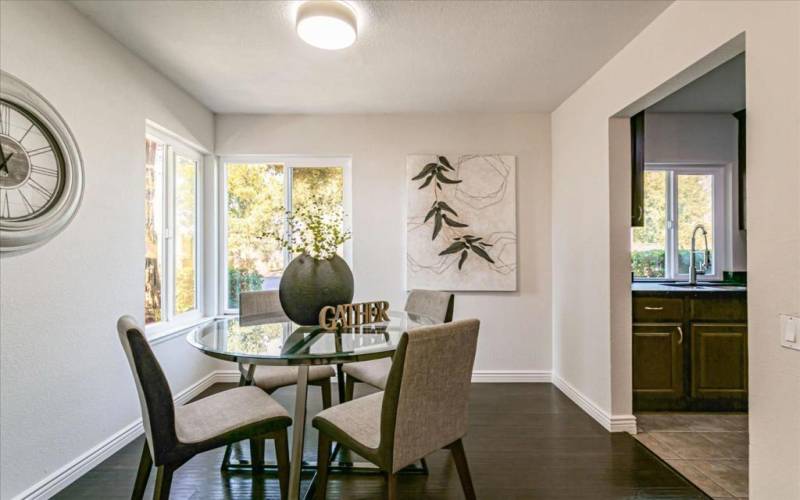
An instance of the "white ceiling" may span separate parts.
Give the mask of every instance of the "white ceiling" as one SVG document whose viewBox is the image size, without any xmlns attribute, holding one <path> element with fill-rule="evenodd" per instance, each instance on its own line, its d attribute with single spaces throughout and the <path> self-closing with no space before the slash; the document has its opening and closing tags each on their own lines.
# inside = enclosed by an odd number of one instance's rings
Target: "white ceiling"
<svg viewBox="0 0 800 500">
<path fill-rule="evenodd" d="M 746 107 L 745 71 L 745 54 L 741 54 L 703 75 L 647 109 L 652 112 L 736 112 Z"/>
<path fill-rule="evenodd" d="M 75 0 L 74 5 L 89 18 L 217 113 L 375 113 L 476 111 L 552 111 L 668 6 L 670 1 L 421 1 L 411 2 L 367 1 L 351 2 L 359 13 L 359 40 L 349 49 L 332 52 L 309 47 L 297 37 L 293 27 L 297 2 L 277 1 L 187 1 Z"/>
</svg>

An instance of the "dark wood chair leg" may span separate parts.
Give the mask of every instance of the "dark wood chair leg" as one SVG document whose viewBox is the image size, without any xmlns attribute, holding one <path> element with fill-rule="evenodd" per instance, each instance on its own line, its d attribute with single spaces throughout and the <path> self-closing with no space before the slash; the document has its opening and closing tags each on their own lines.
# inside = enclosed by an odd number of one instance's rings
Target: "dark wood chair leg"
<svg viewBox="0 0 800 500">
<path fill-rule="evenodd" d="M 153 500 L 168 500 L 171 486 L 172 478 L 175 467 L 168 465 L 157 466 L 156 482 L 155 486 Z"/>
<path fill-rule="evenodd" d="M 315 491 L 315 500 L 325 500 L 327 487 L 331 447 L 331 439 L 321 432 L 319 434 L 318 449 L 317 472 Z"/>
<path fill-rule="evenodd" d="M 322 398 L 323 409 L 329 409 L 332 405 L 332 391 L 330 379 L 325 379 L 327 380 L 322 381 L 320 385 L 321 390 Z"/>
<path fill-rule="evenodd" d="M 451 452 L 458 472 L 465 498 L 468 500 L 475 500 L 476 497 L 462 440 L 460 439 L 448 446 Z"/>
<path fill-rule="evenodd" d="M 347 375 L 345 379 L 345 401 L 350 401 L 353 399 L 354 393 L 355 380 L 351 375 Z"/>
<path fill-rule="evenodd" d="M 386 472 L 387 488 L 387 492 L 388 500 L 396 500 L 399 498 L 397 494 L 397 475 L 390 472 Z"/>
<path fill-rule="evenodd" d="M 277 432 L 274 437 L 278 470 L 278 476 L 281 495 L 281 499 L 285 500 L 288 496 L 290 468 L 288 440 L 287 429 L 282 430 Z"/>
<path fill-rule="evenodd" d="M 253 472 L 261 472 L 264 468 L 264 453 L 265 445 L 263 436 L 258 438 L 253 438 L 249 440 L 250 444 L 250 448 L 251 460 Z"/>
<path fill-rule="evenodd" d="M 428 466 L 425 458 L 424 457 L 420 459 L 421 466 L 425 474 L 427 475 L 429 472 Z"/>
<path fill-rule="evenodd" d="M 145 439 L 142 453 L 136 478 L 132 495 L 132 500 L 142 500 L 146 488 L 150 473 L 153 464 L 148 443 L 146 439 Z"/>
</svg>

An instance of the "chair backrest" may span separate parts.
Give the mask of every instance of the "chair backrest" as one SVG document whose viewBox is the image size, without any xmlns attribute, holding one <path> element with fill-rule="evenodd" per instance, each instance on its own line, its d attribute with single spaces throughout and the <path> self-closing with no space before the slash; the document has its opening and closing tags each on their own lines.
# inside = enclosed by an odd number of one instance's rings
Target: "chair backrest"
<svg viewBox="0 0 800 500">
<path fill-rule="evenodd" d="M 440 291 L 415 289 L 410 291 L 405 306 L 405 311 L 411 313 L 427 317 L 441 323 L 447 323 L 452 321 L 454 305 L 454 296 L 452 293 Z"/>
<path fill-rule="evenodd" d="M 266 291 L 255 291 L 241 292 L 239 296 L 239 313 L 242 318 L 254 316 L 283 316 L 284 312 L 280 302 L 278 290 L 268 290 Z"/>
<path fill-rule="evenodd" d="M 153 460 L 156 465 L 161 465 L 165 454 L 174 449 L 178 442 L 175 429 L 175 412 L 172 394 L 166 378 L 141 329 L 133 317 L 127 315 L 119 318 L 117 325 L 118 334 L 129 363 L 137 388 L 147 440 Z"/>
<path fill-rule="evenodd" d="M 467 430 L 469 391 L 479 329 L 479 319 L 470 319 L 440 325 L 420 327 L 403 334 L 394 356 L 384 395 L 381 419 L 380 453 L 385 466 L 391 466 L 393 473 L 432 452 L 451 444 L 465 435 Z"/>
</svg>

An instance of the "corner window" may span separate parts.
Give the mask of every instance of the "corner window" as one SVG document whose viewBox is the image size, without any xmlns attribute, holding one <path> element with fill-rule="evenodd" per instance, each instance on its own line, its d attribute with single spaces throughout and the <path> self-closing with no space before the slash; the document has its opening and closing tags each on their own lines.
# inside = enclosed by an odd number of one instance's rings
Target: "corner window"
<svg viewBox="0 0 800 500">
<path fill-rule="evenodd" d="M 145 313 L 145 323 L 149 329 L 175 321 L 195 319 L 201 317 L 200 296 L 200 261 L 199 257 L 201 217 L 200 192 L 202 154 L 177 140 L 149 130 L 145 139 Z"/>
<path fill-rule="evenodd" d="M 691 166 L 667 166 L 647 165 L 644 175 L 644 197 L 645 225 L 632 229 L 631 255 L 634 277 L 638 279 L 656 279 L 679 280 L 688 279 L 689 273 L 692 235 L 696 226 L 701 225 L 706 229 L 710 258 L 704 274 L 700 273 L 705 259 L 705 241 L 701 232 L 697 231 L 695 257 L 699 280 L 721 279 L 723 261 L 726 250 L 723 245 L 725 240 L 725 172 L 723 167 Z"/>
<path fill-rule="evenodd" d="M 239 293 L 243 291 L 264 290 L 277 290 L 283 270 L 293 257 L 275 241 L 263 238 L 264 234 L 275 230 L 284 231 L 285 213 L 314 199 L 333 210 L 343 210 L 348 213 L 346 186 L 350 160 L 346 158 L 322 158 L 233 157 L 222 159 L 221 205 L 221 268 L 223 277 L 221 291 L 223 312 L 234 312 L 238 310 Z M 343 247 L 338 253 L 349 260 L 349 250 Z"/>
</svg>

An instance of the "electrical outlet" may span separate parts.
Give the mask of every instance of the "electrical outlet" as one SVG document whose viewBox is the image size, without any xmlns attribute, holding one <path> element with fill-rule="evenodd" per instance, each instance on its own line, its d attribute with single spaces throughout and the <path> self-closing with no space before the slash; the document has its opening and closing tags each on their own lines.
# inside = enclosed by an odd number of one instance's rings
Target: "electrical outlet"
<svg viewBox="0 0 800 500">
<path fill-rule="evenodd" d="M 781 314 L 780 319 L 781 329 L 780 327 L 781 339 L 781 345 L 786 348 L 793 349 L 800 351 L 800 317 L 791 315 Z"/>
</svg>

